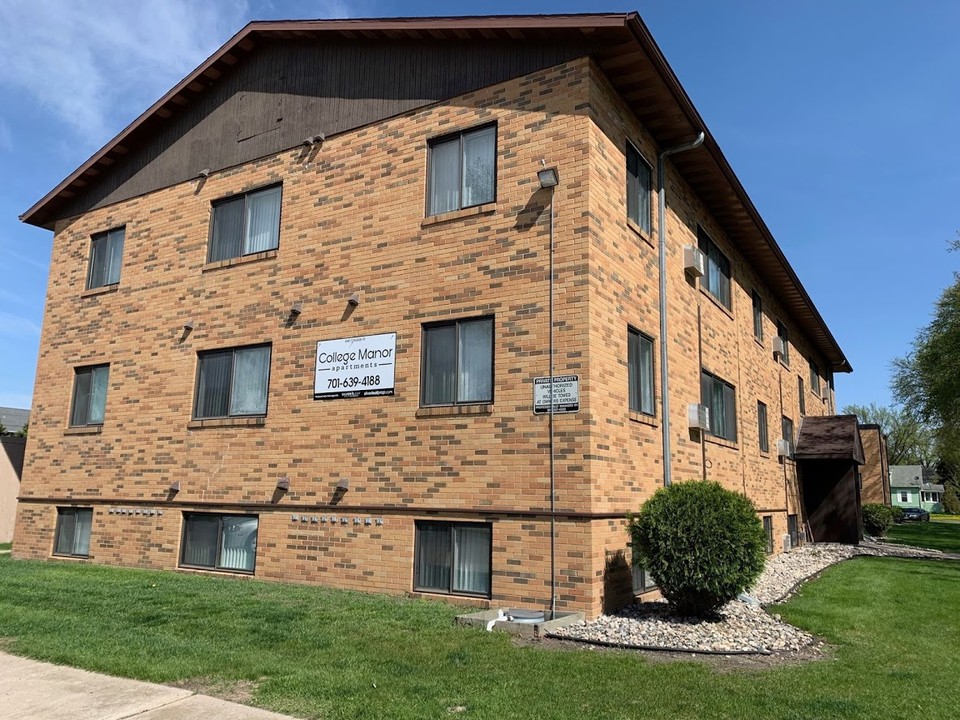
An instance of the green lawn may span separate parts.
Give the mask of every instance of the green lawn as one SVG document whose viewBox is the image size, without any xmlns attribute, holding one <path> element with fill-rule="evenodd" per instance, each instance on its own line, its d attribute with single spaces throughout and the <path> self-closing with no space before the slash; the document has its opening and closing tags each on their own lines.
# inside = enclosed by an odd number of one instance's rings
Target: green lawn
<svg viewBox="0 0 960 720">
<path fill-rule="evenodd" d="M 887 540 L 908 545 L 935 549 L 952 553 L 960 553 L 960 523 L 955 523 L 931 521 L 932 522 L 916 522 L 904 523 L 892 526 L 887 534 Z"/>
<path fill-rule="evenodd" d="M 934 521 L 951 522 L 955 522 L 960 523 L 960 515 L 945 514 L 931 513 L 931 520 Z"/>
<path fill-rule="evenodd" d="M 65 563 L 14 562 L 7 555 L 0 559 L 0 639 L 10 652 L 115 674 L 162 682 L 201 678 L 222 687 L 241 680 L 256 683 L 252 703 L 307 718 L 605 718 L 671 718 L 828 719 L 955 718 L 960 686 L 960 627 L 953 608 L 960 607 L 960 563 L 861 558 L 833 567 L 777 612 L 837 645 L 834 659 L 772 670 L 718 673 L 697 662 L 649 663 L 627 652 L 561 651 L 515 645 L 509 636 L 452 626 L 455 609 L 438 603 L 260 582 Z"/>
<path fill-rule="evenodd" d="M 12 543 L 0 543 L 0 551 L 9 550 L 12 548 Z"/>
</svg>

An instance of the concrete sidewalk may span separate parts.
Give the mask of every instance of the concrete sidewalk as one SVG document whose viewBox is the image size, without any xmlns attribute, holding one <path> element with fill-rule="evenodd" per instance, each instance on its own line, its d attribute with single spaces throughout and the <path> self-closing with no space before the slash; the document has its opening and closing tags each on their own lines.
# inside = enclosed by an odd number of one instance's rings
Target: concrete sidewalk
<svg viewBox="0 0 960 720">
<path fill-rule="evenodd" d="M 0 652 L 0 715 L 6 720 L 122 720 L 180 720 L 202 718 L 221 720 L 291 720 L 289 717 L 171 687 L 113 677 L 26 659 Z"/>
</svg>

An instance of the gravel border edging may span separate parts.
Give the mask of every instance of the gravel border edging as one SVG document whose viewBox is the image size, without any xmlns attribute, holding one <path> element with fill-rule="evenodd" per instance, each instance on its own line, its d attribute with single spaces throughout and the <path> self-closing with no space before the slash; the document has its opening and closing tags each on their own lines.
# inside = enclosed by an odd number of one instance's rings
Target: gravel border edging
<svg viewBox="0 0 960 720">
<path fill-rule="evenodd" d="M 580 643 L 578 644 L 590 645 L 617 649 L 671 653 L 680 653 L 694 655 L 739 656 L 749 655 L 760 656 L 772 656 L 774 651 L 766 650 L 728 650 L 694 649 L 674 647 L 639 645 L 581 638 L 560 635 L 553 633 L 548 633 L 543 636 L 550 639 Z M 815 644 L 811 642 L 806 647 Z"/>
</svg>

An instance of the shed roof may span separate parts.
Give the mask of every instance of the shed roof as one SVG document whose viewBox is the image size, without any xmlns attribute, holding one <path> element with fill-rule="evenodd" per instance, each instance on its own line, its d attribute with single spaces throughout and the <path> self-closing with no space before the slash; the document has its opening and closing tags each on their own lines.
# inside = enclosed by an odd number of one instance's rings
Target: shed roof
<svg viewBox="0 0 960 720">
<path fill-rule="evenodd" d="M 808 416 L 803 419 L 794 456 L 797 460 L 852 460 L 859 464 L 864 464 L 864 453 L 858 427 L 856 415 L 840 415 L 838 416 Z"/>
<path fill-rule="evenodd" d="M 283 39 L 344 40 L 357 42 L 440 41 L 452 43 L 502 41 L 592 42 L 600 49 L 591 54 L 618 92 L 663 148 L 690 141 L 703 131 L 706 139 L 701 148 L 673 156 L 671 160 L 753 267 L 766 279 L 775 294 L 834 372 L 851 372 L 851 365 L 682 86 L 637 12 L 604 14 L 408 18 L 250 22 L 216 52 L 21 216 L 22 221 L 50 229 L 63 217 L 65 205 L 99 180 L 118 160 L 165 127 L 165 123 L 193 103 L 262 43 Z"/>
</svg>

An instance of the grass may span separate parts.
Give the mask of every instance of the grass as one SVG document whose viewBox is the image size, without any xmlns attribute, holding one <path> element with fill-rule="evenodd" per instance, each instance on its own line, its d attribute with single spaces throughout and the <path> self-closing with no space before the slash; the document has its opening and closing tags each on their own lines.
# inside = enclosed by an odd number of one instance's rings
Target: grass
<svg viewBox="0 0 960 720">
<path fill-rule="evenodd" d="M 12 543 L 0 543 L 0 551 L 4 551 L 11 550 L 12 548 Z"/>
<path fill-rule="evenodd" d="M 960 515 L 945 514 L 931 513 L 931 521 L 949 522 L 953 522 L 960 523 Z"/>
<path fill-rule="evenodd" d="M 201 678 L 208 686 L 255 683 L 251 703 L 306 718 L 612 718 L 734 718 L 798 720 L 805 718 L 853 718 L 871 720 L 923 717 L 927 720 L 954 718 L 960 687 L 960 627 L 952 610 L 960 605 L 960 563 L 859 558 L 830 569 L 777 611 L 790 621 L 824 637 L 837 646 L 834 659 L 771 670 L 719 673 L 697 662 L 648 662 L 628 652 L 560 651 L 517 645 L 508 636 L 452 626 L 457 610 L 444 604 L 299 586 L 68 563 L 18 562 L 6 556 L 0 559 L 0 637 L 9 652 L 123 676 L 168 683 Z"/>
<path fill-rule="evenodd" d="M 893 525 L 887 533 L 887 539 L 895 542 L 913 546 L 930 548 L 952 553 L 960 553 L 960 523 L 932 522 L 912 522 Z"/>
</svg>

